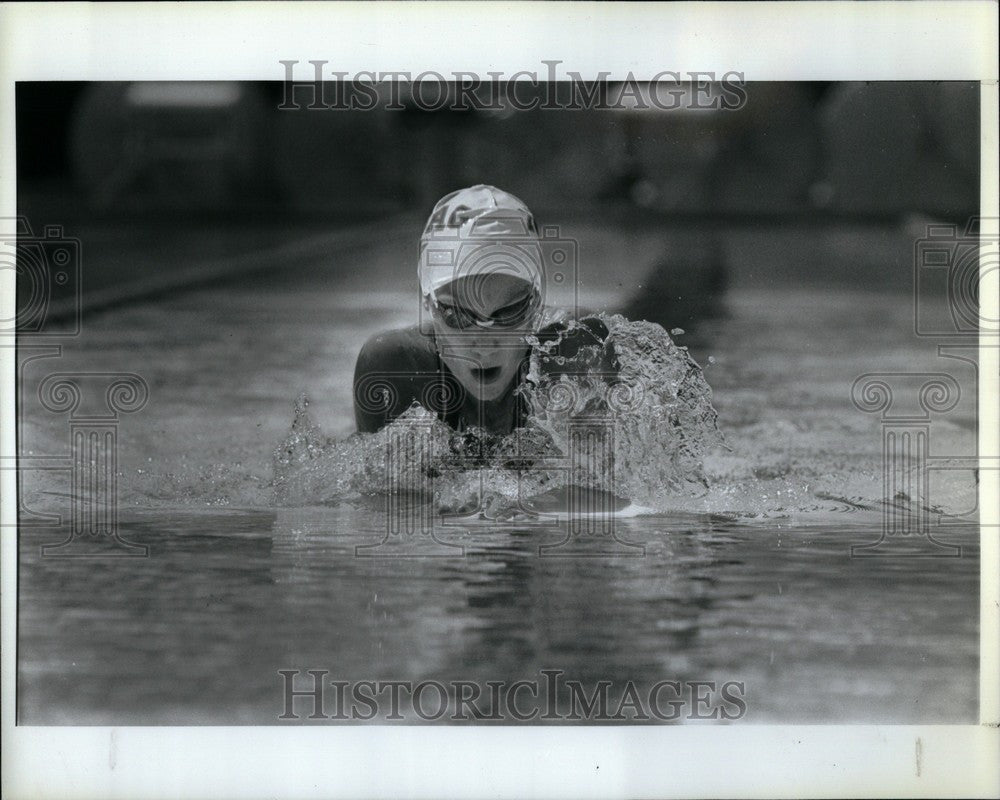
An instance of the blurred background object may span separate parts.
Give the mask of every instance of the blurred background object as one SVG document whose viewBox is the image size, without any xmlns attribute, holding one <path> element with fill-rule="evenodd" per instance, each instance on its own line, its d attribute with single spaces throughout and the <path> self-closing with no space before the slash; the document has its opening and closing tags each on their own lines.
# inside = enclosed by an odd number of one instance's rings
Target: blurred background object
<svg viewBox="0 0 1000 800">
<path fill-rule="evenodd" d="M 178 209 L 196 213 L 224 209 L 244 202 L 261 191 L 261 178 L 269 173 L 269 159 L 265 150 L 267 117 L 262 98 L 253 87 L 233 82 L 143 82 L 93 84 L 85 87 L 71 113 L 69 131 L 70 160 L 76 185 L 94 209 L 134 207 L 153 213 L 166 209 Z"/>
<path fill-rule="evenodd" d="M 894 214 L 919 211 L 952 219 L 975 213 L 979 198 L 979 110 L 978 88 L 975 84 L 901 82 L 837 85 L 819 109 L 819 140 L 823 154 L 819 178 L 829 188 L 820 196 L 837 209 L 854 209 L 861 213 Z"/>
<path fill-rule="evenodd" d="M 749 83 L 738 109 L 697 108 L 689 101 L 665 111 L 636 100 L 612 109 L 517 111 L 497 86 L 479 91 L 494 98 L 493 109 L 456 110 L 454 84 L 426 86 L 419 104 L 412 84 L 369 86 L 376 103 L 373 111 L 316 109 L 313 99 L 343 96 L 344 84 L 295 84 L 289 99 L 281 82 L 21 83 L 17 85 L 18 211 L 39 225 L 58 222 L 82 237 L 85 251 L 83 298 L 124 299 L 160 290 L 202 274 L 216 278 L 249 270 L 247 255 L 287 246 L 311 235 L 393 219 L 414 229 L 436 199 L 455 188 L 479 182 L 495 184 L 523 198 L 544 223 L 557 224 L 586 240 L 597 224 L 618 231 L 617 247 L 592 238 L 589 251 L 602 256 L 587 276 L 589 297 L 655 320 L 690 325 L 715 309 L 726 285 L 864 281 L 867 286 L 910 288 L 913 241 L 922 221 L 964 222 L 979 206 L 979 89 L 976 83 Z M 562 83 L 517 86 L 521 105 L 544 95 L 570 101 L 578 88 Z M 623 236 L 635 236 L 644 263 L 619 263 L 630 256 Z M 211 269 L 178 269 L 211 260 Z M 401 287 L 412 276 L 401 269 Z M 398 110 L 385 110 L 395 95 Z"/>
<path fill-rule="evenodd" d="M 536 206 L 563 209 L 616 201 L 678 213 L 737 214 L 832 212 L 886 216 L 920 212 L 955 219 L 975 212 L 978 206 L 979 94 L 976 83 L 747 83 L 745 105 L 738 109 L 514 110 L 423 110 L 403 91 L 404 110 L 386 112 L 387 86 L 377 86 L 381 103 L 372 111 L 308 109 L 313 87 L 296 86 L 297 110 L 281 110 L 283 85 L 252 82 L 18 83 L 18 172 L 28 197 L 47 188 L 101 209 L 198 214 L 259 208 L 332 217 L 397 210 L 420 210 L 453 186 L 485 178 L 529 198 Z M 518 98 L 530 101 L 530 86 Z"/>
</svg>

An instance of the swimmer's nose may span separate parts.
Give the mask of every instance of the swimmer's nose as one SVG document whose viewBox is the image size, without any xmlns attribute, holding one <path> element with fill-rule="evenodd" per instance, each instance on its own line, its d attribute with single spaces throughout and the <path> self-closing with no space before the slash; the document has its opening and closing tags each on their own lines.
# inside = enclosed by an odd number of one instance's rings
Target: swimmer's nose
<svg viewBox="0 0 1000 800">
<path fill-rule="evenodd" d="M 505 356 L 510 354 L 510 349 L 514 343 L 506 342 L 502 341 L 481 341 L 477 342 L 470 348 L 470 352 L 474 357 L 484 361 L 503 359 Z"/>
<path fill-rule="evenodd" d="M 482 359 L 499 357 L 504 351 L 504 340 L 489 336 L 475 336 L 474 338 L 470 337 L 468 351 L 474 357 Z"/>
</svg>

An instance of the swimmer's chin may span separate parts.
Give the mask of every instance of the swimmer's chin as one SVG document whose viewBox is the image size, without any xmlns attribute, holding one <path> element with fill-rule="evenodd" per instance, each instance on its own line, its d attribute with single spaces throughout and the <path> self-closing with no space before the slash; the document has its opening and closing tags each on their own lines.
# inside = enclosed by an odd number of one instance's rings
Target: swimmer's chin
<svg viewBox="0 0 1000 800">
<path fill-rule="evenodd" d="M 466 389 L 470 395 L 479 400 L 485 402 L 490 402 L 498 399 L 503 396 L 509 387 L 510 382 L 498 382 L 497 386 L 466 385 Z"/>
</svg>

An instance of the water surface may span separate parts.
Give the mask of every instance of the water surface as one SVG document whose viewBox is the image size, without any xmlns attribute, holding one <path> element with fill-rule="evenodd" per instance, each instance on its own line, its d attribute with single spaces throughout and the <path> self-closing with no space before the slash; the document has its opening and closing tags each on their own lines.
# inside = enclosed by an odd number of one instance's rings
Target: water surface
<svg viewBox="0 0 1000 800">
<path fill-rule="evenodd" d="M 645 547 L 643 557 L 543 558 L 538 545 L 560 541 L 560 524 L 439 525 L 448 548 L 437 558 L 358 558 L 355 547 L 380 543 L 387 527 L 378 497 L 296 508 L 275 507 L 270 456 L 289 430 L 298 393 L 308 391 L 315 420 L 335 440 L 352 433 L 350 373 L 359 347 L 374 330 L 408 324 L 416 317 L 411 249 L 393 239 L 347 255 L 315 255 L 252 283 L 220 286 L 87 316 L 82 336 L 66 342 L 60 358 L 39 358 L 24 367 L 21 450 L 27 456 L 66 454 L 67 418 L 43 410 L 33 398 L 38 383 L 51 371 L 135 371 L 150 385 L 149 404 L 119 424 L 120 531 L 125 538 L 149 546 L 148 558 L 64 559 L 40 556 L 40 545 L 65 538 L 58 530 L 24 528 L 20 540 L 19 721 L 26 723 L 161 724 L 279 724 L 283 698 L 278 669 L 325 669 L 340 680 L 421 679 L 474 681 L 532 679 L 547 668 L 581 681 L 735 680 L 746 683 L 747 722 L 971 722 L 977 717 L 979 540 L 975 528 L 975 482 L 971 470 L 952 470 L 930 498 L 909 498 L 952 515 L 936 537 L 963 546 L 961 558 L 851 558 L 851 546 L 879 539 L 883 499 L 880 420 L 853 407 L 849 395 L 854 378 L 871 371 L 938 371 L 949 366 L 912 333 L 912 300 L 906 293 L 825 286 L 771 286 L 734 276 L 722 313 L 675 337 L 704 367 L 727 445 L 706 455 L 707 492 L 684 494 L 655 514 L 615 520 L 617 536 Z M 70 514 L 68 474 L 27 469 L 20 480 L 25 512 Z M 934 453 L 944 458 L 973 452 L 976 410 L 964 402 L 932 427 Z M 625 303 L 624 282 L 641 282 L 644 267 L 593 269 L 586 284 L 590 305 Z M 600 259 L 614 258 L 611 234 L 595 226 L 589 231 Z M 632 253 L 657 249 L 638 236 Z"/>
</svg>

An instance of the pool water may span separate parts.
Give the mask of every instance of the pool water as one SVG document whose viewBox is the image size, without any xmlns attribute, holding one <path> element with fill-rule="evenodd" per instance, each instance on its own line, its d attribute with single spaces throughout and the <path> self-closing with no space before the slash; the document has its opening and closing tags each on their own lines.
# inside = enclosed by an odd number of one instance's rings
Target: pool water
<svg viewBox="0 0 1000 800">
<path fill-rule="evenodd" d="M 738 523 L 700 517 L 637 519 L 618 522 L 617 534 L 645 546 L 644 557 L 540 558 L 537 529 L 453 533 L 448 540 L 465 548 L 452 556 L 419 559 L 355 557 L 355 545 L 375 545 L 384 537 L 377 516 L 367 509 L 337 508 L 262 512 L 187 511 L 136 515 L 125 527 L 129 539 L 151 546 L 149 559 L 109 559 L 84 566 L 74 559 L 38 558 L 38 536 L 27 537 L 22 548 L 21 721 L 28 723 L 139 724 L 278 724 L 285 707 L 280 670 L 320 670 L 339 680 L 538 681 L 542 669 L 558 669 L 589 686 L 602 679 L 648 687 L 661 680 L 741 681 L 745 686 L 746 722 L 973 722 L 978 690 L 978 551 L 975 533 L 955 531 L 944 538 L 966 546 L 962 558 L 902 560 L 849 558 L 849 544 L 872 541 L 872 527 L 845 523 L 800 527 Z"/>
<path fill-rule="evenodd" d="M 359 347 L 373 331 L 412 323 L 416 315 L 411 241 L 400 235 L 351 252 L 303 254 L 252 281 L 214 286 L 87 316 L 81 336 L 64 342 L 60 357 L 38 358 L 23 366 L 21 452 L 31 458 L 67 453 L 67 419 L 38 405 L 36 387 L 51 372 L 134 372 L 149 385 L 149 403 L 118 424 L 119 533 L 149 548 L 148 558 L 61 558 L 41 555 L 40 547 L 65 538 L 57 529 L 27 526 L 20 532 L 18 721 L 29 724 L 282 724 L 282 669 L 322 669 L 343 680 L 518 680 L 554 668 L 581 682 L 744 681 L 748 722 L 972 722 L 978 711 L 978 543 L 975 476 L 966 466 L 935 477 L 930 497 L 894 498 L 905 513 L 931 506 L 936 539 L 961 546 L 961 557 L 852 557 L 852 547 L 879 540 L 884 508 L 880 419 L 853 406 L 850 386 L 868 372 L 953 372 L 965 388 L 970 376 L 913 335 L 912 297 L 899 290 L 784 282 L 779 287 L 735 273 L 720 312 L 675 337 L 703 365 L 726 444 L 705 456 L 708 491 L 678 494 L 669 506 L 615 519 L 615 537 L 643 548 L 618 547 L 622 554 L 566 558 L 555 545 L 564 535 L 564 520 L 437 520 L 439 558 L 361 558 L 357 546 L 377 546 L 387 534 L 384 498 L 358 496 L 331 503 L 307 496 L 293 507 L 275 505 L 271 454 L 288 433 L 299 393 L 308 392 L 313 420 L 335 441 L 353 433 L 350 377 Z M 582 299 L 591 307 L 622 308 L 656 256 L 656 235 L 630 237 L 629 269 L 587 271 Z M 22 520 L 43 513 L 70 514 L 69 473 L 26 468 L 21 475 Z M 932 422 L 933 451 L 941 459 L 975 453 L 975 410 L 972 390 L 956 408 Z M 595 225 L 576 231 L 601 261 L 614 252 L 614 232 Z"/>
</svg>

